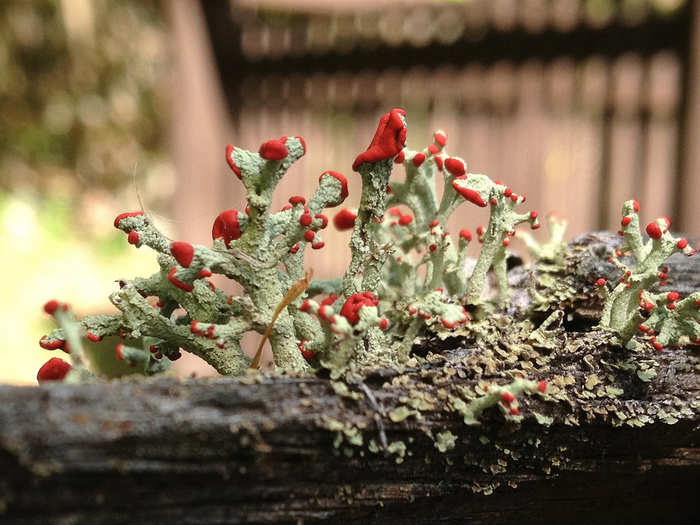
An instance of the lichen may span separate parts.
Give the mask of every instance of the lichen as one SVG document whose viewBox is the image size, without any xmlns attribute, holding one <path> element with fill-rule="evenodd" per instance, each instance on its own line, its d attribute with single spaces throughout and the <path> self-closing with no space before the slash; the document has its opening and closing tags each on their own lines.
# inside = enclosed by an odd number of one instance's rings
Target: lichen
<svg viewBox="0 0 700 525">
<path fill-rule="evenodd" d="M 607 279 L 586 273 L 581 250 L 564 244 L 565 218 L 548 215 L 550 238 L 541 244 L 517 226 L 539 227 L 537 211 L 518 212 L 526 198 L 503 183 L 467 171 L 466 161 L 447 152 L 447 133 L 437 130 L 430 145 L 420 151 L 406 149 L 406 113 L 396 108 L 383 116 L 370 146 L 352 163 L 363 184 L 358 210 L 340 210 L 330 222 L 324 210 L 341 204 L 347 196 L 346 177 L 334 171 L 323 172 L 311 199 L 293 195 L 279 212 L 270 208 L 277 183 L 307 148 L 301 136 L 265 141 L 256 152 L 229 146 L 225 158 L 246 192 L 247 209 L 222 211 L 213 222 L 211 247 L 169 240 L 158 231 L 151 217 L 140 212 L 120 214 L 114 223 L 134 246 L 155 250 L 160 269 L 150 277 L 122 280 L 110 299 L 120 313 L 77 320 L 64 308 L 49 308 L 61 327 L 40 340 L 46 350 L 70 349 L 73 367 L 68 380 L 88 379 L 81 344 L 104 344 L 132 368 L 146 374 L 158 374 L 186 350 L 203 358 L 224 375 L 239 375 L 243 384 L 263 382 L 263 374 L 250 370 L 251 360 L 241 347 L 242 336 L 250 331 L 269 338 L 277 370 L 304 377 L 318 371 L 331 378 L 329 387 L 344 409 L 361 406 L 362 416 L 323 412 L 306 385 L 299 384 L 303 404 L 317 411 L 316 425 L 331 435 L 335 455 L 357 458 L 370 454 L 392 454 L 398 463 L 409 460 L 416 449 L 413 437 L 420 434 L 447 469 L 454 468 L 456 449 L 466 463 L 489 477 L 471 486 L 474 491 L 490 494 L 500 483 L 489 481 L 529 457 L 547 475 L 567 462 L 566 450 L 549 448 L 546 436 L 557 426 L 566 428 L 601 421 L 614 426 L 637 427 L 654 423 L 672 424 L 699 413 L 699 401 L 658 391 L 660 360 L 644 341 L 657 350 L 700 343 L 700 293 L 653 292 L 653 284 L 664 285 L 669 273 L 664 262 L 673 252 L 694 253 L 686 240 L 672 235 L 665 217 L 646 225 L 649 241 L 642 240 L 636 200 L 624 203 L 622 226 L 624 245 L 605 257 L 620 274 L 620 282 L 609 289 Z M 322 231 L 332 222 L 339 229 L 352 229 L 349 268 L 333 279 L 312 280 L 303 260 L 305 248 L 323 249 Z M 477 259 L 469 264 L 467 252 L 473 233 L 464 227 L 454 236 L 445 229 L 451 215 L 462 203 L 486 209 L 489 223 L 474 230 L 481 245 Z M 521 238 L 535 260 L 507 272 L 511 238 Z M 239 282 L 244 292 L 230 298 L 206 279 L 215 273 Z M 688 370 L 675 369 L 676 374 L 698 374 L 700 358 L 688 356 Z M 377 400 L 365 380 L 372 373 L 385 396 Z M 515 441 L 492 429 L 521 429 L 525 438 Z M 658 404 L 635 400 L 635 392 L 653 393 Z M 403 183 L 391 179 L 394 167 L 405 171 Z M 120 338 L 120 344 L 107 343 L 109 336 Z"/>
<path fill-rule="evenodd" d="M 681 337 L 685 336 L 700 343 L 700 328 L 696 322 L 700 305 L 700 293 L 695 293 L 679 304 L 675 304 L 679 297 L 676 292 L 652 294 L 648 291 L 657 281 L 664 285 L 669 273 L 661 268 L 669 257 L 678 251 L 689 256 L 696 253 L 686 239 L 674 237 L 670 232 L 670 220 L 666 217 L 659 218 L 647 224 L 645 229 L 650 240 L 643 242 L 638 213 L 641 205 L 635 200 L 629 200 L 623 204 L 620 235 L 624 238 L 625 244 L 609 257 L 609 261 L 617 266 L 622 274 L 617 285 L 609 291 L 605 279 L 599 277 L 596 282 L 605 300 L 599 327 L 610 328 L 618 333 L 623 343 L 634 345 L 632 337 L 638 330 L 647 334 L 652 344 L 659 350 L 668 344 L 676 344 Z M 630 253 L 636 263 L 633 267 L 623 263 L 619 258 Z M 653 312 L 648 322 L 644 322 L 643 311 Z M 659 338 L 654 338 L 655 330 L 662 332 Z M 660 302 L 663 309 L 656 309 Z"/>
<path fill-rule="evenodd" d="M 344 210 L 332 221 L 340 227 L 352 227 L 350 264 L 341 278 L 311 282 L 303 260 L 305 248 L 323 249 L 322 231 L 330 223 L 323 209 L 340 205 L 348 195 L 346 177 L 335 171 L 323 171 L 313 197 L 292 196 L 280 211 L 271 210 L 272 197 L 281 178 L 306 151 L 306 141 L 299 136 L 268 140 L 256 152 L 229 145 L 224 158 L 244 189 L 247 205 L 244 211 L 224 210 L 213 221 L 211 247 L 180 241 L 171 242 L 157 229 L 151 217 L 142 212 L 121 213 L 113 223 L 137 249 L 145 246 L 156 252 L 160 270 L 148 278 L 119 281 L 119 289 L 109 297 L 121 313 L 111 316 L 87 316 L 80 321 L 80 332 L 90 340 L 119 335 L 126 340 L 115 348 L 116 356 L 144 373 L 156 373 L 180 356 L 180 348 L 196 354 L 226 375 L 242 375 L 249 366 L 259 367 L 259 350 L 252 362 L 240 345 L 244 333 L 254 331 L 270 342 L 276 367 L 302 373 L 321 366 L 330 369 L 333 377 L 367 366 L 406 364 L 417 336 L 429 330 L 448 333 L 469 320 L 465 306 L 488 306 L 484 294 L 487 272 L 493 269 L 499 288 L 493 304 L 504 306 L 510 293 L 506 277 L 505 251 L 518 223 L 527 222 L 538 228 L 537 212 L 519 213 L 514 209 L 526 199 L 504 184 L 480 174 L 468 174 L 463 159 L 447 154 L 447 133 L 435 132 L 434 143 L 419 152 L 406 149 L 406 112 L 397 108 L 382 116 L 370 146 L 356 157 L 352 167 L 362 178 L 361 202 L 356 212 Z M 482 248 L 471 276 L 464 271 L 467 247 L 473 235 L 466 228 L 459 232 L 457 245 L 444 228 L 451 214 L 464 201 L 490 209 L 488 227 L 477 229 Z M 206 279 L 216 273 L 236 281 L 244 288 L 244 295 L 230 298 Z M 66 336 L 60 329 L 42 339 L 43 347 L 57 349 Z M 390 182 L 394 165 L 402 165 L 407 175 L 404 183 Z M 438 199 L 436 177 L 442 173 L 444 190 Z M 83 367 L 77 352 L 73 364 L 76 369 Z M 318 302 L 312 297 L 320 293 L 328 296 Z"/>
</svg>

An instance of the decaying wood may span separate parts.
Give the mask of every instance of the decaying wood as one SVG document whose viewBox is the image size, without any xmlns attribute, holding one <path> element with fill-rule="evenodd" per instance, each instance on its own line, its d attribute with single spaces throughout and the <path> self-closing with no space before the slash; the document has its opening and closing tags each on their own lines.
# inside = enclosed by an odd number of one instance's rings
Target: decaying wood
<svg viewBox="0 0 700 525">
<path fill-rule="evenodd" d="M 582 350 L 573 351 L 568 343 L 541 353 L 547 364 L 532 371 L 533 377 L 562 385 L 557 396 L 524 396 L 519 399 L 523 422 L 507 421 L 496 407 L 484 412 L 479 426 L 466 426 L 446 398 L 485 379 L 503 384 L 508 376 L 501 367 L 477 376 L 472 368 L 491 350 L 475 347 L 467 337 L 427 342 L 435 353 L 406 370 L 380 369 L 347 384 L 320 379 L 255 374 L 243 379 L 187 380 L 163 379 L 74 386 L 57 384 L 36 388 L 0 386 L 0 523 L 164 523 L 309 522 L 406 523 L 410 522 L 537 523 L 694 523 L 699 512 L 700 446 L 700 386 L 698 380 L 698 349 L 684 348 L 654 354 L 656 376 L 646 380 L 620 365 L 622 350 L 603 337 L 593 346 L 581 331 Z M 684 276 L 675 289 L 700 288 L 700 260 L 673 257 L 670 276 Z M 604 266 L 574 259 L 580 274 L 602 275 Z M 570 304 L 572 311 L 591 312 L 594 301 L 584 293 Z M 598 235 L 581 241 L 580 246 L 594 251 L 612 241 Z M 624 393 L 610 396 L 597 392 L 593 375 Z M 410 398 L 428 403 L 414 413 L 406 412 Z M 437 436 L 449 432 L 456 438 L 454 444 Z"/>
</svg>

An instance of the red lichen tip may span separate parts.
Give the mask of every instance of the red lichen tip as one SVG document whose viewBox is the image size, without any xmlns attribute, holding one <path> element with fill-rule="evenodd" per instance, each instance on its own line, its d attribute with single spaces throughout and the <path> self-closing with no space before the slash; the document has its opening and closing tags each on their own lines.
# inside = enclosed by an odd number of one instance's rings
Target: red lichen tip
<svg viewBox="0 0 700 525">
<path fill-rule="evenodd" d="M 303 357 L 308 360 L 313 359 L 316 357 L 314 352 L 313 351 L 306 348 L 305 346 L 308 341 L 309 340 L 303 339 L 302 339 L 298 345 L 298 349 L 299 349 Z"/>
<path fill-rule="evenodd" d="M 394 163 L 399 164 L 403 163 L 405 159 L 405 155 L 404 151 L 401 151 L 394 159 Z"/>
<path fill-rule="evenodd" d="M 70 364 L 59 358 L 54 357 L 50 359 L 39 369 L 36 377 L 38 382 L 41 383 L 48 381 L 62 381 L 72 368 Z"/>
<path fill-rule="evenodd" d="M 511 403 L 515 400 L 515 398 L 511 393 L 506 391 L 501 394 L 501 399 L 503 403 L 507 405 Z"/>
<path fill-rule="evenodd" d="M 389 320 L 383 317 L 380 321 L 378 327 L 379 325 L 380 330 L 384 331 L 385 330 L 388 328 L 389 324 Z"/>
<path fill-rule="evenodd" d="M 264 159 L 270 161 L 280 161 L 286 158 L 289 154 L 287 147 L 282 139 L 273 139 L 261 144 L 259 151 L 259 155 Z"/>
<path fill-rule="evenodd" d="M 646 232 L 649 237 L 656 240 L 660 239 L 662 235 L 662 230 L 657 222 L 650 222 L 646 227 Z"/>
<path fill-rule="evenodd" d="M 633 199 L 633 208 L 635 212 L 639 212 L 640 208 L 640 206 L 639 202 L 635 199 Z"/>
<path fill-rule="evenodd" d="M 141 211 L 137 212 L 127 212 L 120 214 L 115 218 L 114 223 L 115 228 L 119 228 L 119 225 L 120 221 L 126 218 L 130 217 L 134 217 L 144 215 L 144 211 Z"/>
<path fill-rule="evenodd" d="M 435 143 L 439 145 L 440 147 L 444 147 L 446 145 L 448 136 L 447 137 L 447 133 L 442 130 L 437 130 L 434 134 L 434 139 Z"/>
<path fill-rule="evenodd" d="M 178 279 L 175 275 L 177 271 L 177 267 L 173 266 L 170 271 L 168 275 L 168 279 L 170 283 L 179 288 L 187 292 L 192 292 L 194 288 L 193 286 Z"/>
<path fill-rule="evenodd" d="M 679 295 L 676 291 L 672 291 L 667 294 L 667 301 L 670 303 L 672 303 L 678 300 L 679 299 Z"/>
<path fill-rule="evenodd" d="M 86 334 L 86 338 L 92 342 L 100 342 L 102 339 L 102 337 L 97 335 L 90 332 L 87 332 Z"/>
<path fill-rule="evenodd" d="M 57 300 L 53 299 L 48 301 L 44 304 L 43 308 L 46 313 L 50 315 L 54 315 L 56 311 L 60 306 L 60 304 Z"/>
<path fill-rule="evenodd" d="M 469 242 L 472 240 L 472 233 L 467 229 L 461 229 L 459 233 L 459 238 L 464 239 Z"/>
<path fill-rule="evenodd" d="M 547 382 L 543 380 L 541 380 L 538 384 L 537 389 L 539 392 L 544 393 L 546 392 L 547 386 Z"/>
<path fill-rule="evenodd" d="M 405 214 L 407 215 L 402 215 L 398 221 L 401 226 L 406 226 L 412 222 L 413 220 L 413 216 L 409 214 Z"/>
<path fill-rule="evenodd" d="M 307 230 L 304 234 L 304 239 L 308 242 L 310 242 L 314 240 L 315 236 L 315 232 L 312 230 Z"/>
<path fill-rule="evenodd" d="M 623 227 L 627 227 L 631 222 L 632 218 L 630 216 L 626 216 L 622 218 L 621 222 L 621 226 Z"/>
<path fill-rule="evenodd" d="M 423 153 L 418 153 L 413 157 L 412 162 L 415 167 L 420 167 L 426 159 L 426 155 Z"/>
<path fill-rule="evenodd" d="M 320 306 L 331 306 L 338 299 L 338 295 L 332 294 L 329 295 L 329 296 L 324 299 L 320 302 Z"/>
<path fill-rule="evenodd" d="M 304 213 L 300 216 L 299 220 L 299 224 L 304 227 L 308 227 L 311 223 L 313 219 L 310 213 Z"/>
<path fill-rule="evenodd" d="M 686 248 L 688 244 L 688 242 L 686 238 L 681 238 L 677 243 L 677 248 L 680 250 L 682 250 Z"/>
<path fill-rule="evenodd" d="M 135 231 L 130 231 L 127 236 L 127 240 L 129 244 L 135 245 L 139 243 L 140 238 L 139 234 Z"/>
<path fill-rule="evenodd" d="M 453 188 L 463 197 L 467 200 L 481 207 L 486 207 L 488 203 L 486 203 L 478 192 L 474 190 L 460 186 L 456 180 L 451 183 Z"/>
<path fill-rule="evenodd" d="M 230 242 L 241 237 L 242 234 L 238 218 L 238 211 L 234 209 L 223 211 L 215 220 L 212 229 L 212 239 L 222 238 L 224 241 L 227 248 L 230 248 Z"/>
<path fill-rule="evenodd" d="M 457 158 L 451 157 L 444 160 L 444 165 L 448 172 L 454 176 L 462 176 L 466 174 L 466 168 L 464 162 Z"/>
<path fill-rule="evenodd" d="M 369 292 L 364 292 L 350 295 L 341 308 L 340 313 L 342 315 L 346 318 L 351 325 L 356 325 L 359 321 L 359 310 L 365 306 L 377 306 L 379 301 L 373 293 Z"/>
<path fill-rule="evenodd" d="M 435 144 L 431 144 L 428 146 L 428 150 L 430 154 L 435 155 L 437 152 L 438 154 L 439 149 Z"/>
<path fill-rule="evenodd" d="M 306 203 L 306 199 L 302 196 L 294 195 L 289 198 L 288 201 L 291 205 L 305 205 Z"/>
<path fill-rule="evenodd" d="M 453 322 L 450 322 L 443 318 L 440 318 L 441 323 L 445 328 L 449 329 L 453 329 L 458 323 L 457 321 Z"/>
<path fill-rule="evenodd" d="M 319 213 L 313 216 L 315 217 L 313 218 L 321 220 L 321 229 L 325 229 L 327 227 L 328 223 L 328 217 L 324 214 Z"/>
<path fill-rule="evenodd" d="M 381 117 L 375 134 L 369 146 L 366 151 L 357 156 L 352 167 L 353 171 L 358 171 L 359 166 L 363 163 L 368 162 L 377 162 L 382 160 L 391 159 L 400 153 L 404 146 L 406 138 L 405 110 L 399 108 L 395 108 Z"/>
<path fill-rule="evenodd" d="M 335 215 L 333 219 L 333 223 L 336 228 L 341 231 L 352 229 L 354 227 L 357 216 L 355 213 L 348 209 L 343 209 Z"/>
<path fill-rule="evenodd" d="M 600 287 L 604 286 L 607 282 L 606 279 L 602 278 L 600 278 L 596 280 L 594 284 L 596 287 Z"/>
<path fill-rule="evenodd" d="M 40 347 L 47 350 L 55 350 L 60 348 L 63 349 L 65 345 L 65 341 L 58 339 L 48 342 L 48 335 L 43 335 L 39 342 Z"/>
<path fill-rule="evenodd" d="M 187 268 L 189 267 L 193 259 L 194 255 L 194 247 L 190 243 L 178 241 L 171 243 L 170 250 L 173 256 L 182 267 Z"/>
<path fill-rule="evenodd" d="M 341 199 L 339 202 L 332 204 L 328 204 L 328 207 L 336 206 L 343 202 L 349 195 L 346 177 L 342 174 L 338 172 L 329 170 L 321 174 L 319 178 L 319 183 L 323 177 L 328 175 L 338 180 L 341 184 Z"/>
<path fill-rule="evenodd" d="M 239 179 L 241 179 L 241 172 L 240 168 L 236 164 L 233 158 L 234 146 L 230 144 L 226 146 L 226 160 L 229 166 Z"/>
</svg>

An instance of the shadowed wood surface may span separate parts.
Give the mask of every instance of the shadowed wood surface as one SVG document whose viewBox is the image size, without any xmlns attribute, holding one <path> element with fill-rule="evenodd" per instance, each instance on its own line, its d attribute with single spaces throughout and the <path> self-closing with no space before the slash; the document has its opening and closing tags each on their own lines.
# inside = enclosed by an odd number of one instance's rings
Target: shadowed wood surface
<svg viewBox="0 0 700 525">
<path fill-rule="evenodd" d="M 603 336 L 592 346 L 583 330 L 571 337 L 582 342 L 582 350 L 571 351 L 569 343 L 548 353 L 548 368 L 535 370 L 531 379 L 545 379 L 552 384 L 552 395 L 518 395 L 523 421 L 507 421 L 495 407 L 483 413 L 480 426 L 467 426 L 446 401 L 456 392 L 485 379 L 501 384 L 506 377 L 500 368 L 477 376 L 472 368 L 483 352 L 465 337 L 423 342 L 437 353 L 402 372 L 384 368 L 346 385 L 320 378 L 259 375 L 241 379 L 178 380 L 168 379 L 73 386 L 58 384 L 39 388 L 0 386 L 0 523 L 171 523 L 302 522 L 405 523 L 409 522 L 538 523 L 693 523 L 700 509 L 697 490 L 700 473 L 700 386 L 698 380 L 698 350 L 691 347 L 641 355 L 656 362 L 656 376 L 647 381 L 616 364 L 622 351 Z M 683 276 L 683 286 L 697 289 L 700 283 L 697 258 L 672 258 L 670 275 Z M 419 391 L 437 402 L 413 415 L 401 418 L 396 411 Z M 592 371 L 625 393 L 613 396 L 595 395 L 589 384 Z M 578 240 L 592 252 L 615 241 L 599 233 Z M 574 258 L 573 267 L 598 276 L 606 270 L 593 261 L 589 270 Z M 455 442 L 438 438 L 449 430 Z M 580 303 L 592 302 L 582 292 Z"/>
</svg>

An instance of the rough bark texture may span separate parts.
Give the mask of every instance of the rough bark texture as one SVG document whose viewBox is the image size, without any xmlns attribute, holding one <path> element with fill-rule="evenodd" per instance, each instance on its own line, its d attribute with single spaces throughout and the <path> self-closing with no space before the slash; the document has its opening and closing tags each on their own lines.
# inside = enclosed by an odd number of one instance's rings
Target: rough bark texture
<svg viewBox="0 0 700 525">
<path fill-rule="evenodd" d="M 431 522 L 520 523 L 695 523 L 700 509 L 697 493 L 700 476 L 700 386 L 698 380 L 698 350 L 692 347 L 639 354 L 636 359 L 653 362 L 656 376 L 648 379 L 640 368 L 630 368 L 623 350 L 601 335 L 591 338 L 588 326 L 596 302 L 582 283 L 582 292 L 566 302 L 568 311 L 578 313 L 560 327 L 560 348 L 527 347 L 515 363 L 491 362 L 499 348 L 478 348 L 467 336 L 423 342 L 435 352 L 403 372 L 389 369 L 375 370 L 361 380 L 339 383 L 325 379 L 262 375 L 240 379 L 178 381 L 171 379 L 72 386 L 57 384 L 35 388 L 0 386 L 0 523 L 162 523 L 309 522 L 326 519 L 336 522 L 383 523 Z M 480 426 L 467 426 L 450 405 L 451 399 L 480 382 L 504 383 L 523 361 L 541 363 L 529 369 L 532 379 L 546 379 L 551 385 L 548 396 L 519 396 L 522 421 L 507 420 L 495 406 L 482 414 Z M 613 242 L 603 236 L 587 237 L 574 252 L 570 268 L 594 279 L 607 271 L 602 263 L 581 257 Z M 670 274 L 684 277 L 674 288 L 684 290 L 700 288 L 700 260 L 673 257 Z"/>
</svg>

